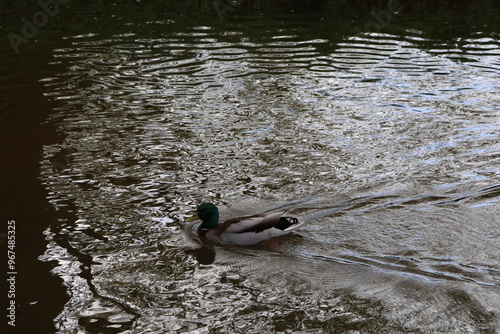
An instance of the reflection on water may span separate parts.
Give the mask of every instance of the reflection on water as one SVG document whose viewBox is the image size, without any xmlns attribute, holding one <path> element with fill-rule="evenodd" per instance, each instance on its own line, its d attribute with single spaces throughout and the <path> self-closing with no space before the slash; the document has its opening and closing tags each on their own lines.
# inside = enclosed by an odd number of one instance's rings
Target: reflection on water
<svg viewBox="0 0 500 334">
<path fill-rule="evenodd" d="M 317 22 L 308 16 L 298 21 L 261 20 L 243 17 L 239 24 L 197 24 L 178 28 L 166 22 L 150 23 L 152 28 L 169 27 L 155 36 L 132 32 L 104 36 L 88 33 L 68 37 L 69 46 L 54 50 L 53 66 L 66 70 L 43 80 L 47 97 L 60 103 L 51 120 L 66 137 L 60 144 L 45 146 L 41 177 L 50 194 L 50 201 L 59 212 L 59 221 L 45 232 L 50 243 L 43 259 L 59 261 L 53 272 L 63 278 L 71 298 L 56 321 L 61 334 L 72 331 L 145 333 L 178 332 L 256 333 L 273 332 L 460 332 L 495 333 L 500 326 L 500 253 L 498 249 L 500 196 L 499 136 L 500 42 L 497 35 L 481 33 L 450 41 L 435 40 L 417 29 L 344 35 L 332 30 L 316 34 Z M 253 247 L 202 246 L 193 230 L 182 222 L 202 200 L 222 205 L 224 216 L 283 208 L 308 222 L 292 235 Z"/>
</svg>

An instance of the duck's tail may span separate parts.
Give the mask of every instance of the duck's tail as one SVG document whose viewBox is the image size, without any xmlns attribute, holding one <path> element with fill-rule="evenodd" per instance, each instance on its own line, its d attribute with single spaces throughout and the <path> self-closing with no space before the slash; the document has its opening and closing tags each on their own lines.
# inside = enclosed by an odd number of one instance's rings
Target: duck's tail
<svg viewBox="0 0 500 334">
<path fill-rule="evenodd" d="M 304 222 L 299 222 L 297 218 L 291 217 L 281 217 L 278 221 L 274 226 L 274 227 L 283 231 L 289 231 L 298 227 L 304 224 Z"/>
</svg>

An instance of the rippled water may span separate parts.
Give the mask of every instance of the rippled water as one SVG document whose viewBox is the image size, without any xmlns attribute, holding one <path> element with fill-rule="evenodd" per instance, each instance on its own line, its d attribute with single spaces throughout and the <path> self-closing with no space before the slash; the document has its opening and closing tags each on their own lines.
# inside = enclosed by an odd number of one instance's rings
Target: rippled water
<svg viewBox="0 0 500 334">
<path fill-rule="evenodd" d="M 368 32 L 352 35 L 329 31 L 318 33 L 313 19 L 264 21 L 252 16 L 240 22 L 178 26 L 173 22 L 148 22 L 155 35 L 134 32 L 104 35 L 92 32 L 67 37 L 64 46 L 54 50 L 53 67 L 65 70 L 42 79 L 46 98 L 59 102 L 50 120 L 65 137 L 60 143 L 44 146 L 41 180 L 50 192 L 49 199 L 60 217 L 45 233 L 49 244 L 42 259 L 58 261 L 54 273 L 63 279 L 70 298 L 55 323 L 61 333 L 87 332 L 174 333 L 349 333 L 454 332 L 499 333 L 500 324 L 500 131 L 500 42 L 499 35 L 476 32 L 469 37 L 443 41 L 416 29 L 401 29 L 394 33 Z M 204 200 L 220 205 L 223 217 L 285 208 L 308 224 L 286 237 L 249 248 L 201 245 L 194 228 L 183 221 Z"/>
</svg>

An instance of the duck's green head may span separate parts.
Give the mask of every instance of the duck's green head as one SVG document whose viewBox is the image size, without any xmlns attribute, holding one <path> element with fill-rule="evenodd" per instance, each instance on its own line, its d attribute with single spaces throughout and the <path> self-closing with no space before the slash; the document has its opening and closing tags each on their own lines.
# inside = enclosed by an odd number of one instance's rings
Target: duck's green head
<svg viewBox="0 0 500 334">
<path fill-rule="evenodd" d="M 213 229 L 217 226 L 219 219 L 219 210 L 214 204 L 210 203 L 204 203 L 199 205 L 197 209 L 197 215 L 187 219 L 187 221 L 190 221 L 198 219 L 202 220 L 202 224 L 199 227 L 209 229 Z"/>
</svg>

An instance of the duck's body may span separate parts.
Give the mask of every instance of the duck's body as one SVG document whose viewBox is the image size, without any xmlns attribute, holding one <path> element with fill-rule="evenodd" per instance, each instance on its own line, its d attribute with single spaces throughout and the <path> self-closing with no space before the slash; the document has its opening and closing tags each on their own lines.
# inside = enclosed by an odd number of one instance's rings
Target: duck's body
<svg viewBox="0 0 500 334">
<path fill-rule="evenodd" d="M 197 210 L 197 216 L 191 218 L 191 220 L 197 219 L 201 219 L 202 223 L 198 228 L 200 235 L 213 242 L 218 242 L 229 243 L 246 246 L 255 244 L 268 239 L 281 236 L 288 234 L 292 230 L 304 224 L 293 217 L 283 217 L 284 211 L 267 214 L 240 217 L 227 220 L 219 224 L 219 213 L 217 207 L 210 203 L 202 203 Z"/>
</svg>

